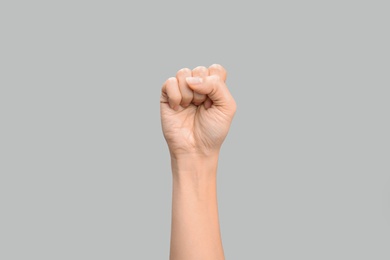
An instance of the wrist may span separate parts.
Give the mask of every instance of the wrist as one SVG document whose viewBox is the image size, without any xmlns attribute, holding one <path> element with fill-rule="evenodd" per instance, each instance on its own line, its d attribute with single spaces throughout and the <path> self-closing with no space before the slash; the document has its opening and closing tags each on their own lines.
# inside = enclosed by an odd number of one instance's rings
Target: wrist
<svg viewBox="0 0 390 260">
<path fill-rule="evenodd" d="M 173 182 L 173 192 L 174 196 L 178 196 L 184 198 L 190 198 L 193 203 L 214 204 L 216 200 L 217 173 L 218 159 L 218 153 L 208 157 L 190 156 L 171 157 L 171 161 Z"/>
<path fill-rule="evenodd" d="M 173 177 L 175 179 L 179 179 L 193 181 L 207 181 L 216 177 L 217 169 L 218 165 L 219 153 L 214 153 L 207 156 L 201 155 L 181 155 L 179 156 L 175 155 L 171 155 L 171 165 Z"/>
</svg>

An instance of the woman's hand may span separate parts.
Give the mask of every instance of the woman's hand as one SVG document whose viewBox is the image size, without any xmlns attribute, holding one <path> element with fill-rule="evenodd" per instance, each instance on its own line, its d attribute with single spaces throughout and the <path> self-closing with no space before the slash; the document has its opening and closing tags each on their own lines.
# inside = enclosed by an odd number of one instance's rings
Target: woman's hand
<svg viewBox="0 0 390 260">
<path fill-rule="evenodd" d="M 193 156 L 200 157 L 218 154 L 221 146 L 228 132 L 237 107 L 235 101 L 231 95 L 225 83 L 226 77 L 226 71 L 222 66 L 214 64 L 208 68 L 202 67 L 198 67 L 191 71 L 190 69 L 182 69 L 177 72 L 176 77 L 171 77 L 164 83 L 160 100 L 160 108 L 163 133 L 168 145 L 171 155 L 175 157 L 186 156 Z"/>
</svg>

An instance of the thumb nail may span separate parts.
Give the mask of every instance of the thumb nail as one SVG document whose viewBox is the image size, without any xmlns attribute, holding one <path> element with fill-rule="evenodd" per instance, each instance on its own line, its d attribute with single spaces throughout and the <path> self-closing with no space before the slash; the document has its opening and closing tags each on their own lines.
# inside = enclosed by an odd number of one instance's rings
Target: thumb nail
<svg viewBox="0 0 390 260">
<path fill-rule="evenodd" d="M 187 83 L 192 85 L 201 84 L 202 82 L 202 78 L 198 77 L 187 77 L 186 79 Z"/>
</svg>

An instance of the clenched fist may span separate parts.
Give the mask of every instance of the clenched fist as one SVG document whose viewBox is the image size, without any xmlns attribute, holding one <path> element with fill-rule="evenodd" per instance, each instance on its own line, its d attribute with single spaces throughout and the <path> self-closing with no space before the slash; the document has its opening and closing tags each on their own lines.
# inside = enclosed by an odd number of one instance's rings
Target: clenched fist
<svg viewBox="0 0 390 260">
<path fill-rule="evenodd" d="M 222 66 L 214 64 L 208 68 L 200 66 L 192 70 L 188 69 L 182 69 L 177 72 L 176 77 L 169 78 L 163 85 L 160 101 L 161 122 L 164 136 L 167 142 L 171 156 L 179 157 L 182 156 L 208 156 L 219 153 L 220 148 L 227 135 L 237 107 L 236 103 L 228 89 L 225 83 L 226 77 L 226 71 Z"/>
</svg>

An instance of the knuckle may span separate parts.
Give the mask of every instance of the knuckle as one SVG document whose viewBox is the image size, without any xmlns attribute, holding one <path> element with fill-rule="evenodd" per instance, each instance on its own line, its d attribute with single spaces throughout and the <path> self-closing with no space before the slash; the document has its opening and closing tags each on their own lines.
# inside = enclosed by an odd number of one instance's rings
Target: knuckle
<svg viewBox="0 0 390 260">
<path fill-rule="evenodd" d="M 175 77 L 171 77 L 167 79 L 166 82 L 167 86 L 173 84 L 171 83 L 176 83 L 176 78 Z"/>
<path fill-rule="evenodd" d="M 193 71 L 194 73 L 194 71 L 197 72 L 207 71 L 207 68 L 204 66 L 198 66 L 194 68 Z"/>
<path fill-rule="evenodd" d="M 191 70 L 188 68 L 184 68 L 180 69 L 176 74 L 176 77 L 180 77 L 185 76 L 191 74 Z"/>
<path fill-rule="evenodd" d="M 218 64 L 213 64 L 208 68 L 211 69 L 217 70 L 222 72 L 226 71 L 224 67 L 222 65 Z"/>
<path fill-rule="evenodd" d="M 212 64 L 210 67 L 211 69 L 221 71 L 219 72 L 226 73 L 226 69 L 221 65 L 219 64 Z"/>
<path fill-rule="evenodd" d="M 218 74 L 224 79 L 226 79 L 226 75 L 227 75 L 226 69 L 222 66 L 218 64 L 214 64 L 209 67 L 210 74 Z"/>
</svg>

